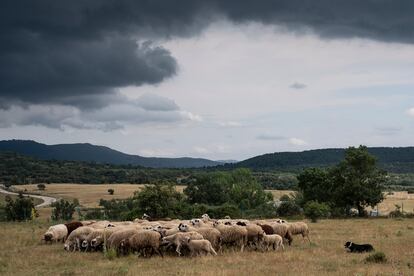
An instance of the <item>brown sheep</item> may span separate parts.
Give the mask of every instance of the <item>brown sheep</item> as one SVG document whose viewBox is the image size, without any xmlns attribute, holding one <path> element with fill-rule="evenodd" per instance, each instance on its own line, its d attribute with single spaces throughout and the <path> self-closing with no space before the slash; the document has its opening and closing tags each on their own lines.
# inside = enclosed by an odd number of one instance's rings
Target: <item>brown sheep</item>
<svg viewBox="0 0 414 276">
<path fill-rule="evenodd" d="M 263 224 L 257 223 L 258 227 L 259 225 L 265 233 L 266 235 L 270 235 L 274 234 L 274 230 L 273 229 L 270 225 L 266 224 Z"/>
<path fill-rule="evenodd" d="M 66 223 L 65 225 L 67 229 L 68 232 L 67 235 L 70 235 L 71 232 L 78 228 L 82 226 L 84 226 L 81 222 L 77 221 L 73 221 L 73 222 Z"/>
</svg>

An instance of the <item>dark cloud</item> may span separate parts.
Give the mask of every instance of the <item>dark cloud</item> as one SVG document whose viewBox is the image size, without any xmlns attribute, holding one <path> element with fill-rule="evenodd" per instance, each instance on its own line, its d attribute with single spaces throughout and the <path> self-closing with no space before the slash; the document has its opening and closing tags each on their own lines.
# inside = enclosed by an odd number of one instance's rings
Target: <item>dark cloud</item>
<svg viewBox="0 0 414 276">
<path fill-rule="evenodd" d="M 226 18 L 239 24 L 252 21 L 278 25 L 295 32 L 306 32 L 311 31 L 325 38 L 346 38 L 359 37 L 393 42 L 414 43 L 414 0 L 273 0 L 220 1 L 182 0 L 178 1 L 156 0 L 145 0 L 141 1 L 125 0 L 56 1 L 52 0 L 33 1 L 6 0 L 1 2 L 0 16 L 0 108 L 6 108 L 9 104 L 44 103 L 70 105 L 82 108 L 100 108 L 118 99 L 116 88 L 132 85 L 157 84 L 177 73 L 177 62 L 168 50 L 153 43 L 142 41 L 156 41 L 160 38 L 167 39 L 177 36 L 191 36 L 199 32 L 217 18 Z"/>
<path fill-rule="evenodd" d="M 302 83 L 296 82 L 292 84 L 291 83 L 290 88 L 296 89 L 300 90 L 298 89 L 303 89 L 307 87 L 307 85 Z"/>
</svg>

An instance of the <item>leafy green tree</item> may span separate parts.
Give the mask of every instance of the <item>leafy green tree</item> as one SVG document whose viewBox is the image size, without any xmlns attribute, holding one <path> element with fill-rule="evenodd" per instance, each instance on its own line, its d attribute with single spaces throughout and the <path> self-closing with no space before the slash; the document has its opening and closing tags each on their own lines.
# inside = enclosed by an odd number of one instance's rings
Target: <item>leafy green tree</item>
<svg viewBox="0 0 414 276">
<path fill-rule="evenodd" d="M 19 193 L 18 197 L 13 201 L 13 200 L 10 196 L 6 196 L 6 205 L 5 207 L 6 219 L 15 221 L 30 220 L 32 219 L 32 213 L 34 209 L 34 205 L 33 200 L 29 197 L 24 197 L 22 193 Z"/>
<path fill-rule="evenodd" d="M 139 192 L 135 192 L 133 199 L 134 204 L 137 208 L 136 211 L 140 214 L 146 213 L 148 215 L 153 218 L 157 218 L 176 217 L 180 212 L 184 198 L 182 194 L 177 191 L 173 185 L 162 185 L 156 184 L 154 185 L 146 185 L 144 189 Z"/>
<path fill-rule="evenodd" d="M 383 194 L 384 184 L 386 181 L 386 173 L 378 168 L 376 164 L 376 158 L 369 153 L 366 146 L 361 146 L 357 148 L 351 147 L 346 150 L 345 155 L 345 159 L 332 169 L 330 174 L 333 187 L 334 187 L 333 196 L 334 201 L 337 206 L 346 208 L 348 211 L 350 206 L 357 208 L 360 216 L 365 216 L 365 207 L 369 206 L 373 207 L 379 203 L 384 199 Z"/>
<path fill-rule="evenodd" d="M 320 203 L 316 201 L 309 201 L 305 204 L 304 209 L 304 213 L 306 217 L 310 218 L 312 222 L 317 222 L 317 220 L 321 218 L 325 218 L 329 217 L 330 213 L 330 208 L 328 204 L 324 203 Z"/>
<path fill-rule="evenodd" d="M 294 216 L 302 214 L 302 210 L 298 204 L 293 200 L 289 200 L 291 201 L 284 201 L 277 207 L 276 211 L 277 215 L 285 217 L 290 216 Z"/>
<path fill-rule="evenodd" d="M 298 187 L 301 191 L 303 196 L 303 202 L 305 202 L 313 200 L 321 202 L 331 202 L 333 198 L 332 197 L 334 187 L 333 186 L 330 178 L 329 171 L 318 168 L 308 168 L 298 175 Z"/>
<path fill-rule="evenodd" d="M 74 200 L 72 203 L 63 199 L 60 200 L 55 202 L 50 205 L 54 208 L 52 210 L 52 214 L 51 218 L 54 220 L 71 220 L 73 217 L 73 213 L 75 212 L 75 208 L 78 206 L 77 201 Z"/>
</svg>

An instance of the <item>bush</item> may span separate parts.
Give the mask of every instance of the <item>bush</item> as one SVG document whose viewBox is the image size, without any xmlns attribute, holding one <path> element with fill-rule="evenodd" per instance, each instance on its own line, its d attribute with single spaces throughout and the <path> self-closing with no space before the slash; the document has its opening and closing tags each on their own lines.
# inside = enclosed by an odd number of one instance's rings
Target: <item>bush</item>
<svg viewBox="0 0 414 276">
<path fill-rule="evenodd" d="M 288 216 L 294 216 L 302 214 L 302 211 L 299 205 L 298 205 L 292 200 L 288 201 L 283 201 L 279 206 L 277 209 L 277 215 L 285 217 Z"/>
<path fill-rule="evenodd" d="M 20 192 L 17 199 L 13 201 L 13 200 L 10 196 L 6 196 L 6 205 L 4 208 L 6 219 L 6 220 L 11 221 L 9 220 L 16 221 L 29 220 L 33 219 L 36 215 L 36 210 L 35 212 L 33 201 L 32 199 L 28 197 L 24 197 L 22 193 Z"/>
<path fill-rule="evenodd" d="M 42 183 L 37 185 L 38 190 L 45 190 L 46 188 L 45 184 Z"/>
<path fill-rule="evenodd" d="M 330 213 L 330 207 L 325 203 L 320 203 L 316 201 L 310 201 L 305 204 L 304 208 L 304 212 L 305 216 L 309 218 L 313 222 L 317 222 L 317 220 L 321 218 L 325 218 L 329 217 Z"/>
<path fill-rule="evenodd" d="M 78 201 L 76 200 L 75 200 L 71 203 L 63 199 L 59 200 L 61 201 L 57 201 L 51 204 L 51 206 L 55 208 L 52 211 L 52 217 L 51 215 L 52 220 L 71 220 L 75 211 L 75 207 L 79 206 L 77 205 Z"/>
<path fill-rule="evenodd" d="M 109 189 L 107 190 L 110 195 L 113 195 L 114 193 L 114 189 Z"/>
<path fill-rule="evenodd" d="M 278 199 L 281 201 L 290 201 L 291 199 L 289 195 L 285 194 L 283 195 Z"/>
<path fill-rule="evenodd" d="M 365 260 L 366 262 L 371 263 L 383 263 L 387 262 L 387 260 L 386 255 L 382 252 L 378 251 L 378 252 L 373 253 L 366 257 Z"/>
</svg>

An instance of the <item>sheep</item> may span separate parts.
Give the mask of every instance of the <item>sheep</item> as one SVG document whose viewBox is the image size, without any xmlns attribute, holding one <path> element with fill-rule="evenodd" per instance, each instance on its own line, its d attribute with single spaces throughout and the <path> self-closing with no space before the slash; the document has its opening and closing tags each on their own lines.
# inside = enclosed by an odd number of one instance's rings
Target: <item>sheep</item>
<svg viewBox="0 0 414 276">
<path fill-rule="evenodd" d="M 97 237 L 101 237 L 105 235 L 105 231 L 109 231 L 106 229 L 113 229 L 113 227 L 108 227 L 110 228 L 102 229 L 95 229 L 90 233 L 86 236 L 86 237 L 82 242 L 81 246 L 86 250 L 88 250 L 90 245 L 93 249 L 97 249 L 96 243 L 96 239 Z M 94 240 L 93 246 L 92 244 L 92 240 Z M 111 231 L 113 230 L 109 230 Z"/>
<path fill-rule="evenodd" d="M 67 229 L 67 235 L 70 235 L 72 231 L 73 231 L 78 228 L 82 226 L 83 226 L 85 225 L 81 222 L 77 221 L 73 221 L 73 222 L 66 223 L 65 225 Z"/>
<path fill-rule="evenodd" d="M 136 233 L 128 238 L 121 241 L 120 246 L 125 252 L 130 250 L 139 252 L 146 249 L 151 249 L 151 256 L 155 252 L 162 257 L 164 256 L 160 250 L 160 243 L 161 237 L 160 233 L 155 231 L 141 230 Z"/>
<path fill-rule="evenodd" d="M 210 221 L 211 220 L 208 214 L 203 214 L 201 217 L 203 222 L 206 223 Z"/>
<path fill-rule="evenodd" d="M 203 238 L 209 241 L 213 247 L 214 248 L 219 251 L 221 248 L 222 240 L 220 231 L 214 228 L 196 228 L 195 231 L 203 236 Z"/>
<path fill-rule="evenodd" d="M 88 226 L 96 222 L 96 220 L 85 220 L 83 221 L 79 221 L 81 222 L 83 226 Z"/>
<path fill-rule="evenodd" d="M 94 232 L 94 228 L 87 226 L 83 226 L 76 229 L 68 236 L 64 245 L 64 249 L 68 251 L 73 247 L 74 252 L 77 248 L 80 252 L 81 248 L 81 243 L 93 230 Z"/>
<path fill-rule="evenodd" d="M 154 228 L 154 230 L 160 233 L 162 237 L 170 236 L 171 235 L 175 234 L 179 232 L 179 228 L 177 227 L 170 229 L 165 228 L 161 226 L 158 226 Z"/>
<path fill-rule="evenodd" d="M 176 251 L 179 256 L 181 256 L 181 252 L 180 250 L 187 237 L 189 237 L 193 239 L 194 240 L 202 240 L 203 236 L 201 234 L 191 231 L 193 232 L 179 232 L 173 235 L 167 236 L 162 238 L 162 244 L 165 245 L 175 245 L 176 247 Z"/>
<path fill-rule="evenodd" d="M 287 223 L 289 230 L 292 235 L 302 235 L 303 239 L 305 239 L 305 237 L 308 239 L 309 243 L 311 242 L 309 236 L 309 229 L 307 224 L 303 222 L 295 222 L 293 223 Z"/>
<path fill-rule="evenodd" d="M 48 242 L 48 240 L 51 244 L 54 241 L 58 242 L 59 241 L 60 241 L 64 242 L 67 236 L 68 232 L 67 227 L 63 224 L 56 224 L 58 225 L 50 226 L 49 228 L 44 235 L 43 241 Z"/>
<path fill-rule="evenodd" d="M 217 254 L 209 240 L 192 240 L 191 237 L 187 237 L 185 243 L 185 245 L 189 248 L 190 252 L 190 256 L 194 256 L 194 254 L 200 255 L 203 251 L 206 255 L 210 254 L 215 255 L 217 255 Z"/>
<path fill-rule="evenodd" d="M 137 231 L 140 231 L 134 228 L 126 228 L 128 229 L 123 229 L 116 231 L 109 236 L 107 243 L 107 248 L 114 249 L 118 254 L 122 253 L 126 253 L 122 250 L 121 246 L 121 242 L 126 239 L 128 239 L 135 234 L 139 232 Z"/>
<path fill-rule="evenodd" d="M 273 222 L 268 224 L 273 228 L 274 234 L 278 234 L 279 235 L 289 241 L 288 242 L 288 243 L 290 246 L 293 240 L 292 235 L 291 233 L 288 225 L 284 223 L 277 223 Z"/>
<path fill-rule="evenodd" d="M 240 246 L 240 251 L 243 252 L 244 248 L 244 247 L 247 243 L 247 238 L 248 232 L 246 228 L 244 227 L 239 226 L 235 225 L 224 225 L 219 222 L 215 222 L 214 227 L 221 233 L 222 243 L 225 244 L 235 244 L 236 246 Z"/>
<path fill-rule="evenodd" d="M 105 220 L 103 221 L 98 221 L 94 223 L 87 225 L 90 227 L 97 229 L 102 229 L 106 227 L 113 227 L 115 226 L 111 224 L 110 221 Z"/>
<path fill-rule="evenodd" d="M 181 232 L 187 232 L 194 231 L 200 234 L 213 245 L 213 247 L 217 248 L 218 250 L 221 249 L 221 232 L 214 228 L 204 227 L 191 227 L 186 224 L 181 223 L 178 228 Z"/>
<path fill-rule="evenodd" d="M 102 231 L 100 235 L 98 235 L 90 240 L 90 245 L 93 249 L 97 250 L 100 249 L 113 233 L 120 230 L 124 230 L 117 227 L 108 227 L 110 228 L 101 229 L 97 229 L 97 231 Z M 86 240 L 87 240 L 91 237 L 87 237 Z"/>
<path fill-rule="evenodd" d="M 257 246 L 260 241 L 262 240 L 263 236 L 265 233 L 261 227 L 257 225 L 253 224 L 249 224 L 245 226 L 245 227 L 247 231 L 247 237 L 248 243 L 253 244 L 251 245 Z M 244 223 L 243 221 L 242 223 Z"/>
<path fill-rule="evenodd" d="M 263 224 L 257 223 L 258 227 L 259 225 L 265 233 L 266 235 L 270 235 L 274 234 L 274 230 L 273 229 L 270 225 L 266 224 Z"/>
<path fill-rule="evenodd" d="M 273 250 L 277 250 L 280 246 L 284 250 L 283 239 L 280 235 L 276 234 L 266 235 L 266 233 L 263 237 L 262 242 L 263 249 L 269 251 L 270 247 L 273 247 Z"/>
</svg>

